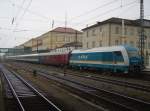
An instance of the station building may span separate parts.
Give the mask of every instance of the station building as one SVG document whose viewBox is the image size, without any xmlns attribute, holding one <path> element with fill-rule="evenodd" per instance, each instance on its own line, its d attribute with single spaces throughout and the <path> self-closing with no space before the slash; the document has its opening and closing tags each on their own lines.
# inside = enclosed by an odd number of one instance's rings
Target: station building
<svg viewBox="0 0 150 111">
<path fill-rule="evenodd" d="M 97 47 L 108 46 L 120 45 L 127 44 L 135 47 L 139 47 L 140 28 L 140 21 L 139 19 L 135 20 L 124 19 L 120 18 L 111 18 L 106 20 L 105 20 L 101 22 L 97 22 L 96 24 L 90 26 L 83 29 L 82 28 L 83 34 L 83 47 L 84 49 Z M 144 18 L 144 31 L 145 39 L 144 54 L 146 59 L 148 59 L 148 58 L 150 54 L 150 20 L 145 20 Z M 149 60 L 144 60 L 147 62 Z"/>
<path fill-rule="evenodd" d="M 48 51 L 59 47 L 66 46 L 65 44 L 69 44 L 72 43 L 72 44 L 76 43 L 78 45 L 79 43 L 82 47 L 82 32 L 72 28 L 64 27 L 58 27 L 54 29 L 46 33 L 45 33 L 38 37 L 31 39 L 23 44 L 21 45 L 25 47 L 30 47 L 32 48 L 32 52 L 35 52 Z"/>
</svg>

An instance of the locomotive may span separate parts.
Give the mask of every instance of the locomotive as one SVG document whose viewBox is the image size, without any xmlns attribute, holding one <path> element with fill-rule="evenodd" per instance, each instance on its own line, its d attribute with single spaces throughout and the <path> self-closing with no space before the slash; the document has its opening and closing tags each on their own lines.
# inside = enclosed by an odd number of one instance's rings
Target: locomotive
<svg viewBox="0 0 150 111">
<path fill-rule="evenodd" d="M 138 49 L 134 47 L 123 45 L 125 46 L 117 46 L 105 47 L 101 47 L 89 49 L 82 49 L 74 50 L 76 49 L 72 47 L 60 48 L 53 50 L 47 53 L 29 54 L 25 55 L 7 56 L 6 58 L 10 60 L 24 61 L 29 62 L 44 64 L 62 66 L 67 66 L 72 68 L 87 69 L 103 70 L 107 71 L 116 72 L 122 72 L 126 73 L 131 72 L 139 72 L 141 71 L 143 67 L 142 60 L 139 54 L 138 53 Z"/>
</svg>

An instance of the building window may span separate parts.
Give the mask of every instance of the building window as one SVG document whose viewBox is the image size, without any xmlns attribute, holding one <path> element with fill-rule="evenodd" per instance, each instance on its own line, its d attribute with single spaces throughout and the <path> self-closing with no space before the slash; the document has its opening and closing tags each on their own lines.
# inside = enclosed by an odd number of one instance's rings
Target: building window
<svg viewBox="0 0 150 111">
<path fill-rule="evenodd" d="M 67 41 L 67 36 L 64 35 L 65 41 L 66 43 Z M 58 38 L 61 39 L 61 37 Z M 60 41 L 60 40 L 59 39 L 59 41 Z"/>
<path fill-rule="evenodd" d="M 119 45 L 119 41 L 117 40 L 115 40 L 115 45 Z"/>
<path fill-rule="evenodd" d="M 127 28 L 124 28 L 124 32 L 126 36 L 127 34 Z"/>
<path fill-rule="evenodd" d="M 137 34 L 139 37 L 140 33 L 140 28 L 137 28 Z"/>
<path fill-rule="evenodd" d="M 146 30 L 144 30 L 144 35 L 147 36 L 148 36 L 148 31 Z"/>
<path fill-rule="evenodd" d="M 102 47 L 102 41 L 100 41 L 99 44 L 100 47 Z"/>
<path fill-rule="evenodd" d="M 92 42 L 92 46 L 94 49 L 95 45 L 95 41 Z"/>
<path fill-rule="evenodd" d="M 139 42 L 136 42 L 136 47 L 139 47 Z"/>
<path fill-rule="evenodd" d="M 134 35 L 134 29 L 132 27 L 130 30 L 130 35 Z"/>
<path fill-rule="evenodd" d="M 148 48 L 150 49 L 150 41 L 148 44 Z"/>
<path fill-rule="evenodd" d="M 73 42 L 72 37 L 71 35 L 70 38 L 70 42 Z"/>
<path fill-rule="evenodd" d="M 133 46 L 134 46 L 134 42 L 132 41 L 130 41 L 130 45 Z"/>
<path fill-rule="evenodd" d="M 87 49 L 89 47 L 89 43 L 87 41 Z"/>
<path fill-rule="evenodd" d="M 115 34 L 119 34 L 119 27 L 116 27 L 115 30 Z"/>
<path fill-rule="evenodd" d="M 86 34 L 88 38 L 89 36 L 89 31 L 87 29 L 87 33 Z"/>
<path fill-rule="evenodd" d="M 102 27 L 101 28 L 100 26 L 99 31 L 102 32 Z"/>
<path fill-rule="evenodd" d="M 146 49 L 148 48 L 146 42 L 144 45 L 145 50 Z"/>
<path fill-rule="evenodd" d="M 92 31 L 92 35 L 95 36 L 96 34 L 96 32 L 94 28 Z"/>
<path fill-rule="evenodd" d="M 70 36 L 66 37 L 66 42 L 69 42 L 69 37 Z M 63 40 L 63 39 L 62 38 L 62 40 Z"/>
<path fill-rule="evenodd" d="M 124 44 L 127 44 L 127 41 L 125 39 Z"/>
</svg>

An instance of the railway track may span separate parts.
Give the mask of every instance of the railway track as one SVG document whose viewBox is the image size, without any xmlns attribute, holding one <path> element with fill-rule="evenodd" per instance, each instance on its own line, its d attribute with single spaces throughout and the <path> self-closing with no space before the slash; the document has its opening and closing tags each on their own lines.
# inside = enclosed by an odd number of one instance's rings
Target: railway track
<svg viewBox="0 0 150 111">
<path fill-rule="evenodd" d="M 115 85 L 117 85 L 125 87 L 132 88 L 138 90 L 145 91 L 146 92 L 150 92 L 150 86 L 146 85 L 138 84 L 132 82 L 120 80 L 107 78 L 94 75 L 90 74 L 82 74 L 81 76 L 81 72 L 74 72 L 69 70 L 69 71 L 66 72 L 68 73 L 67 76 L 73 75 L 71 76 L 83 77 L 81 78 L 91 79 L 96 81 L 103 82 Z M 40 69 L 35 68 L 34 69 L 38 71 L 42 71 L 43 69 L 43 72 L 47 70 L 45 69 L 44 68 L 39 70 Z M 59 73 L 63 73 L 60 71 L 56 70 L 51 72 L 58 74 Z M 30 71 L 32 71 L 31 69 Z"/>
<path fill-rule="evenodd" d="M 132 81 L 137 80 L 138 80 L 146 82 L 149 82 L 150 80 L 150 73 L 146 72 L 142 72 L 142 74 L 137 76 L 132 75 L 134 74 L 129 75 L 131 74 L 127 75 L 121 74 L 122 75 L 118 74 L 116 74 L 115 73 L 115 78 L 121 79 L 124 78 L 128 80 L 129 79 L 130 80 L 134 80 Z M 45 66 L 47 65 L 43 66 L 38 64 L 26 63 L 25 63 L 23 65 L 25 65 L 26 67 L 27 64 L 32 66 L 30 67 L 37 65 L 35 66 L 42 68 L 40 69 L 44 68 L 48 69 L 52 69 L 56 71 L 63 70 L 62 69 L 61 67 L 61 69 L 57 67 L 57 68 L 54 66 Z M 72 73 L 77 72 L 81 74 L 82 73 L 86 74 L 84 73 L 86 73 L 93 76 L 94 75 L 100 75 L 99 72 L 95 72 L 94 70 L 94 72 L 89 70 L 90 71 L 83 70 L 85 71 L 78 71 L 80 70 L 76 71 L 78 70 L 73 70 L 69 68 L 69 69 L 66 70 L 69 71 L 67 70 L 71 71 L 71 73 L 74 72 Z M 114 74 L 101 72 L 101 75 L 105 76 L 114 77 L 111 75 L 114 75 Z M 23 64 L 21 63 L 20 62 L 16 63 L 15 61 L 14 64 L 19 64 L 18 63 L 21 65 Z M 63 71 L 59 71 L 61 72 Z"/>
<path fill-rule="evenodd" d="M 123 87 L 130 88 L 144 92 L 150 93 L 150 86 L 148 85 L 137 84 L 137 83 L 127 81 L 115 79 L 106 78 L 101 76 L 98 76 L 90 74 L 91 75 L 87 74 L 84 74 L 80 75 L 82 74 L 78 72 L 74 72 L 69 70 L 69 71 L 66 72 L 69 73 L 65 75 L 68 76 L 75 76 L 83 78 L 86 78 L 88 80 L 94 80 L 100 82 L 106 83 L 114 85 L 122 86 Z M 47 70 L 43 68 L 39 70 L 40 69 L 34 68 L 35 70 L 39 71 L 43 71 L 43 72 Z M 58 70 L 57 71 L 56 70 L 52 71 L 52 72 L 56 74 L 61 73 L 63 73 Z M 30 71 L 32 71 L 31 69 Z"/>
<path fill-rule="evenodd" d="M 111 79 L 107 78 L 94 75 L 82 75 L 80 74 L 79 76 L 79 73 L 75 73 L 71 71 L 69 74 L 70 75 L 71 75 L 84 78 L 88 79 L 92 79 L 93 80 L 107 83 L 121 86 L 130 88 L 134 88 L 134 89 L 143 91 L 148 92 L 150 92 L 150 86 L 142 85 L 143 84 L 138 84 L 131 82 L 114 79 Z"/>
<path fill-rule="evenodd" d="M 112 84 L 122 85 L 128 87 L 134 88 L 139 90 L 148 91 L 149 93 L 149 87 L 144 86 L 144 85 L 142 86 L 132 83 L 124 81 L 114 80 L 103 78 L 98 77 L 94 76 L 87 76 L 79 75 L 76 73 L 72 74 L 71 72 L 66 76 L 59 76 L 60 72 L 55 72 L 55 70 L 53 74 L 52 74 L 44 69 L 38 69 L 34 67 L 33 69 L 27 69 L 31 71 L 36 70 L 38 74 L 49 79 L 59 82 L 59 83 L 65 85 L 63 86 L 68 86 L 75 89 L 75 90 L 79 90 L 79 91 L 84 93 L 84 94 L 80 96 L 84 96 L 87 100 L 88 98 L 87 97 L 94 98 L 94 101 L 97 103 L 101 102 L 102 104 L 102 101 L 112 108 L 115 107 L 119 108 L 114 110 L 115 111 L 119 109 L 122 111 L 124 110 L 129 111 L 149 111 L 150 107 L 150 103 L 142 101 L 142 100 L 137 99 L 126 96 L 116 93 L 115 93 L 108 91 L 100 89 L 94 88 L 92 86 L 88 86 L 77 81 L 72 80 L 72 78 L 65 78 L 72 75 L 73 76 L 83 77 L 88 79 L 92 79 L 98 81 L 106 82 Z M 101 96 L 101 95 L 103 95 L 102 99 Z M 66 82 L 69 81 L 68 83 Z M 77 84 L 79 85 L 74 85 Z M 71 83 L 71 87 L 70 85 Z M 123 105 L 122 103 L 123 101 Z M 86 98 L 85 96 L 86 95 Z M 104 106 L 105 108 L 105 105 Z"/>
<path fill-rule="evenodd" d="M 115 111 L 149 111 L 150 107 L 150 103 L 140 100 L 123 95 L 122 95 L 118 93 L 113 92 L 102 89 L 101 89 L 87 85 L 77 81 L 74 81 L 74 80 L 70 78 L 66 78 L 65 76 L 61 76 L 54 74 L 49 74 L 48 72 L 44 71 L 38 71 L 37 73 L 42 76 L 48 79 L 50 79 L 58 82 L 64 86 L 68 86 L 76 90 L 77 90 L 82 94 L 80 95 L 87 99 L 92 98 L 92 102 L 93 100 L 93 98 L 96 104 L 104 105 L 104 107 L 108 107 L 111 108 L 112 111 L 114 110 Z"/>
<path fill-rule="evenodd" d="M 89 78 L 94 80 L 99 81 L 105 82 L 118 85 L 127 87 L 134 88 L 138 90 L 141 90 L 149 92 L 150 90 L 150 83 L 147 85 L 143 85 L 143 83 L 141 80 L 140 82 L 142 82 L 142 84 L 137 84 L 133 82 L 129 81 L 127 80 L 129 79 L 123 80 L 121 77 L 119 81 L 118 77 L 116 80 L 116 78 L 114 79 L 106 78 L 102 76 L 98 76 L 97 74 L 89 73 L 77 71 L 67 70 L 67 72 L 69 75 L 73 75 L 75 76 Z M 37 69 L 37 68 L 34 69 L 37 70 L 35 69 L 40 70 L 38 69 L 42 70 L 52 70 L 54 73 L 56 70 L 56 73 L 63 73 L 62 69 L 59 70 L 58 68 L 54 67 L 50 68 L 52 67 L 44 67 Z M 27 68 L 32 67 L 32 65 L 30 66 Z M 149 82 L 145 81 L 143 81 L 147 83 Z M 21 65 L 23 64 L 18 64 Z M 83 73 L 82 75 L 80 74 Z M 24 68 L 23 66 L 22 68 Z"/>
<path fill-rule="evenodd" d="M 5 66 L 0 65 L 0 69 L 1 73 L 4 78 L 5 82 L 7 82 L 7 89 L 10 94 L 11 92 L 11 95 L 14 101 L 15 101 L 15 106 L 17 107 L 11 106 L 12 109 L 9 108 L 10 111 L 61 111 L 60 109 L 49 100 L 42 94 L 26 81 L 20 76 L 17 74 L 13 72 L 11 72 L 4 67 Z"/>
</svg>

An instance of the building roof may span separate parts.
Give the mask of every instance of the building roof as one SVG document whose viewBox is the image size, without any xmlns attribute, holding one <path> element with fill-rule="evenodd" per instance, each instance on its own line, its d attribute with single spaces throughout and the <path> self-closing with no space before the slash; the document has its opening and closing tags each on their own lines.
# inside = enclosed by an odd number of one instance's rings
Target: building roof
<svg viewBox="0 0 150 111">
<path fill-rule="evenodd" d="M 132 20 L 127 19 L 119 18 L 112 17 L 112 18 L 105 20 L 101 22 L 97 22 L 96 24 L 90 26 L 83 29 L 81 30 L 85 30 L 95 27 L 105 24 L 109 23 L 116 24 L 122 24 L 122 20 L 124 20 L 124 24 L 127 25 L 136 26 L 140 26 L 140 19 Z M 144 26 L 146 28 L 150 28 L 150 20 L 144 19 L 143 27 Z"/>
<path fill-rule="evenodd" d="M 72 28 L 64 27 L 58 27 L 52 30 L 51 31 L 51 32 L 55 32 L 68 33 L 74 33 L 75 35 L 76 31 L 78 33 L 83 33 L 80 31 L 76 30 Z"/>
</svg>

